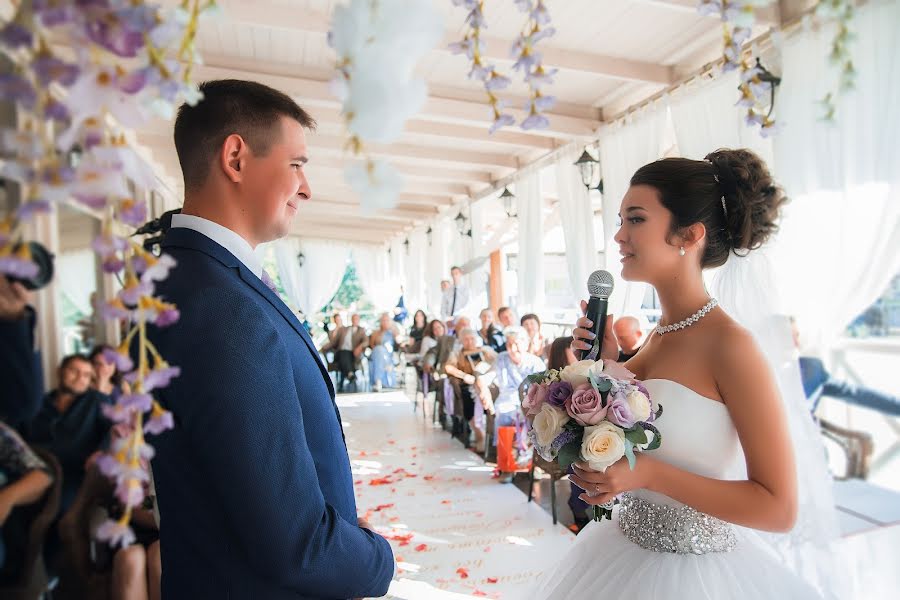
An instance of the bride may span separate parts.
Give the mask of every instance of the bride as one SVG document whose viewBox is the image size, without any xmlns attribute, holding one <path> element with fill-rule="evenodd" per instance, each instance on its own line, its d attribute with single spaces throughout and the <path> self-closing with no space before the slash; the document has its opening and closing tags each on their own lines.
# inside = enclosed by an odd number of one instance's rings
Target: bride
<svg viewBox="0 0 900 600">
<path fill-rule="evenodd" d="M 576 466 L 571 481 L 585 491 L 581 498 L 593 506 L 621 498 L 613 522 L 592 523 L 581 532 L 569 553 L 541 584 L 537 599 L 626 598 L 630 600 L 820 598 L 819 592 L 787 566 L 757 532 L 790 532 L 798 516 L 798 476 L 794 449 L 797 435 L 789 424 L 776 375 L 752 333 L 733 318 L 706 291 L 702 272 L 737 260 L 760 247 L 774 231 L 784 197 L 759 157 L 746 150 L 721 150 L 709 154 L 704 162 L 672 157 L 649 164 L 636 171 L 620 207 L 621 226 L 615 237 L 622 255 L 622 278 L 647 282 L 656 288 L 662 308 L 661 322 L 638 353 L 625 364 L 666 409 L 656 424 L 662 434 L 662 447 L 639 455 L 633 471 L 623 459 L 602 473 Z M 572 348 L 588 349 L 590 320 L 579 319 Z M 738 288 L 737 298 L 755 291 Z M 744 467 L 736 478 L 734 464 Z"/>
</svg>

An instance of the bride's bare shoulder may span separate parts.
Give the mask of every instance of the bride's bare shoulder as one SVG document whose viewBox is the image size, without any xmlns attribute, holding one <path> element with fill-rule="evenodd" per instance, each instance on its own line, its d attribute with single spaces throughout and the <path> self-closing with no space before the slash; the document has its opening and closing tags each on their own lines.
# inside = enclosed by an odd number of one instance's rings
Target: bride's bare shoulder
<svg viewBox="0 0 900 600">
<path fill-rule="evenodd" d="M 714 330 L 709 333 L 715 337 L 710 363 L 713 368 L 714 376 L 719 383 L 726 377 L 730 380 L 743 380 L 745 376 L 754 377 L 759 376 L 765 372 L 767 368 L 765 358 L 752 333 L 722 311 L 716 320 Z"/>
</svg>

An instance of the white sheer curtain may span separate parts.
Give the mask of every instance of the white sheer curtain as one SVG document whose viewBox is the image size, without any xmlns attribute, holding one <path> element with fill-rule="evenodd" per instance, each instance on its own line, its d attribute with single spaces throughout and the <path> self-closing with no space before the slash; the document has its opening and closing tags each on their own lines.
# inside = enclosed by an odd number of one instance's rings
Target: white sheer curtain
<svg viewBox="0 0 900 600">
<path fill-rule="evenodd" d="M 405 299 L 407 308 L 413 310 L 417 307 L 425 305 L 426 301 L 426 271 L 428 246 L 424 229 L 419 228 L 408 235 L 409 244 L 408 251 L 404 250 L 405 272 Z"/>
<path fill-rule="evenodd" d="M 337 292 L 346 270 L 349 248 L 344 244 L 323 240 L 300 240 L 294 236 L 277 240 L 273 245 L 278 273 L 288 298 L 295 308 L 309 315 L 321 310 Z M 298 254 L 302 251 L 304 258 L 304 265 L 299 267 Z"/>
<path fill-rule="evenodd" d="M 680 156 L 701 161 L 709 153 L 720 148 L 745 148 L 755 151 L 767 164 L 772 165 L 772 138 L 763 138 L 755 128 L 748 127 L 743 121 L 747 110 L 735 105 L 739 80 L 737 71 L 722 74 L 714 80 L 706 80 L 679 90 L 670 96 L 670 106 L 672 123 Z"/>
<path fill-rule="evenodd" d="M 525 176 L 517 185 L 518 191 L 519 250 L 517 260 L 518 298 L 517 306 L 519 314 L 538 310 L 543 306 L 545 297 L 544 287 L 545 281 L 544 275 L 543 234 L 543 202 L 539 171 Z"/>
<path fill-rule="evenodd" d="M 358 279 L 366 294 L 371 300 L 377 311 L 385 311 L 390 310 L 395 306 L 400 295 L 401 281 L 391 271 L 389 257 L 386 246 L 361 244 L 353 247 L 352 253 Z"/>
<path fill-rule="evenodd" d="M 560 217 L 565 241 L 567 265 L 570 283 L 572 288 L 574 305 L 577 306 L 580 299 L 585 297 L 587 279 L 593 271 L 604 266 L 598 263 L 593 211 L 588 190 L 583 184 L 579 172 L 573 165 L 579 154 L 576 148 L 562 155 L 556 165 L 556 182 L 560 211 Z"/>
<path fill-rule="evenodd" d="M 820 110 L 816 104 L 834 84 L 834 71 L 827 63 L 833 29 L 804 32 L 786 40 L 783 50 L 784 80 L 776 98 L 779 117 L 787 127 L 775 140 L 775 172 L 793 201 L 786 206 L 784 223 L 776 245 L 780 283 L 790 311 L 797 316 L 804 334 L 815 348 L 826 348 L 853 318 L 873 302 L 900 268 L 900 110 L 900 41 L 897 26 L 900 21 L 900 2 L 871 2 L 860 8 L 851 27 L 858 37 L 849 46 L 858 75 L 854 92 L 839 97 L 835 123 L 828 127 L 818 120 Z"/>
<path fill-rule="evenodd" d="M 656 103 L 642 111 L 624 124 L 610 126 L 601 131 L 600 144 L 600 160 L 604 183 L 603 210 L 604 241 L 606 268 L 615 278 L 615 289 L 609 303 L 610 313 L 614 315 L 634 314 L 640 309 L 646 288 L 645 283 L 627 282 L 621 279 L 621 266 L 618 246 L 613 240 L 617 227 L 619 208 L 632 176 L 638 168 L 662 157 L 670 142 L 670 135 L 667 106 L 662 103 Z"/>
<path fill-rule="evenodd" d="M 440 288 L 440 280 L 449 279 L 449 270 L 450 266 L 449 249 L 450 240 L 456 236 L 455 229 L 451 231 L 452 225 L 447 217 L 441 217 L 432 224 L 432 231 L 431 244 L 428 248 L 425 272 L 425 294 L 428 311 L 432 315 L 439 315 L 442 296 Z"/>
<path fill-rule="evenodd" d="M 89 248 L 60 253 L 56 266 L 56 277 L 59 285 L 58 289 L 71 303 L 81 313 L 85 315 L 91 315 L 94 309 L 91 304 L 91 296 L 96 290 L 96 262 L 95 253 Z"/>
</svg>

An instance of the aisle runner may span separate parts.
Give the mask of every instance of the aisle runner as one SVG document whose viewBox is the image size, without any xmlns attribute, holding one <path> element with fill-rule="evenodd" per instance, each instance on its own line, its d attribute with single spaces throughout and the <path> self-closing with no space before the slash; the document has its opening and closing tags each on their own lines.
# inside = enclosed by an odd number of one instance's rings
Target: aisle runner
<svg viewBox="0 0 900 600">
<path fill-rule="evenodd" d="M 503 485 L 491 478 L 492 470 L 445 432 L 423 422 L 421 414 L 413 415 L 411 401 L 401 392 L 392 393 L 343 395 L 338 398 L 354 475 L 359 514 L 366 517 L 391 542 L 399 567 L 387 598 L 407 600 L 436 600 L 481 597 L 509 600 L 527 598 L 541 574 L 569 548 L 575 537 L 561 525 L 553 526 L 550 515 L 534 503 L 527 503 L 526 496 L 512 485 Z"/>
</svg>

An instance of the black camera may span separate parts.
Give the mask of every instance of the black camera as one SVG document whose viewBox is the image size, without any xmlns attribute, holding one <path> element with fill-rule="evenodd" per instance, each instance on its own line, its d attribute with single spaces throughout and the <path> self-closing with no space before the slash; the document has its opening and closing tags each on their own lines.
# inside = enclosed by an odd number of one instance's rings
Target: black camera
<svg viewBox="0 0 900 600">
<path fill-rule="evenodd" d="M 143 244 L 144 249 L 154 255 L 159 256 L 161 251 L 160 244 L 165 236 L 165 234 L 171 227 L 172 216 L 181 213 L 181 209 L 176 209 L 165 212 L 159 217 L 148 222 L 136 230 L 133 236 L 142 235 L 148 235 L 152 236 L 144 239 Z"/>
<path fill-rule="evenodd" d="M 50 252 L 42 245 L 34 241 L 26 242 L 30 252 L 32 260 L 37 266 L 38 270 L 37 274 L 30 278 L 24 278 L 7 275 L 7 278 L 12 282 L 20 282 L 27 290 L 36 290 L 42 288 L 48 284 L 52 279 L 54 271 L 54 255 Z"/>
</svg>

